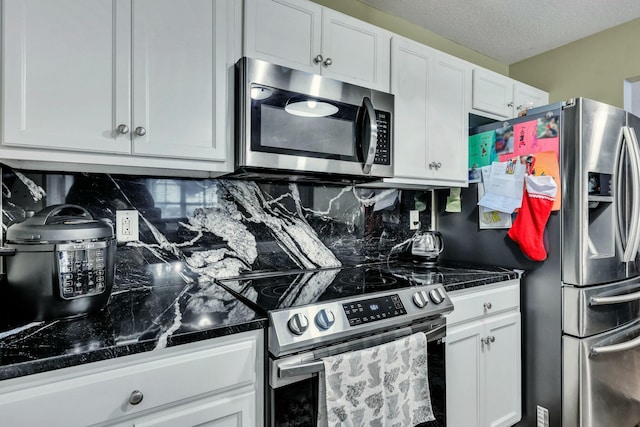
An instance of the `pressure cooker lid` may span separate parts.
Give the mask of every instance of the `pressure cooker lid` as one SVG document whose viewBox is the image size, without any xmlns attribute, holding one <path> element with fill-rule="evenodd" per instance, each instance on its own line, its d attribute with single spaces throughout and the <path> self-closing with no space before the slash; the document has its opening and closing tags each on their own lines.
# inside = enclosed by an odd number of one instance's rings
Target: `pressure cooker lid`
<svg viewBox="0 0 640 427">
<path fill-rule="evenodd" d="M 7 230 L 6 239 L 8 243 L 27 243 L 48 242 L 75 241 L 114 238 L 112 225 L 103 221 L 95 219 L 86 209 L 77 205 L 63 204 L 50 206 L 21 222 L 10 225 Z"/>
</svg>

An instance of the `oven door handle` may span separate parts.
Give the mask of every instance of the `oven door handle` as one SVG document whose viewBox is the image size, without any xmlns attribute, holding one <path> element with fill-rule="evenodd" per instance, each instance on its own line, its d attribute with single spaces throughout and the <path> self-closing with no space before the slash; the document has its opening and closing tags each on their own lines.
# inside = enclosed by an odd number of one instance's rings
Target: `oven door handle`
<svg viewBox="0 0 640 427">
<path fill-rule="evenodd" d="M 278 378 L 280 379 L 296 377 L 303 375 L 316 374 L 324 371 L 324 363 L 321 359 L 307 362 L 299 363 L 288 366 L 278 366 Z M 432 329 L 408 327 L 393 331 L 388 332 L 388 335 L 395 335 L 391 338 L 398 339 L 403 338 L 417 332 L 423 332 L 428 337 L 440 334 L 444 335 L 446 328 L 446 322 Z M 352 350 L 346 349 L 347 350 L 336 353 L 338 355 Z"/>
<path fill-rule="evenodd" d="M 595 346 L 591 347 L 589 356 L 590 358 L 601 355 L 620 352 L 632 349 L 636 347 L 640 346 L 640 336 L 631 340 L 616 344 L 605 346 Z"/>
</svg>

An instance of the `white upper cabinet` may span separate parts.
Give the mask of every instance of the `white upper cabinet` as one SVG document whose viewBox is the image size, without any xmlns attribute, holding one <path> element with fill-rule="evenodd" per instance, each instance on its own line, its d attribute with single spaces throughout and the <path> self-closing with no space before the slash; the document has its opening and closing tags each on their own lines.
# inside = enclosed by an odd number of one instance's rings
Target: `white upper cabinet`
<svg viewBox="0 0 640 427">
<path fill-rule="evenodd" d="M 220 6 L 223 2 L 207 0 L 135 0 L 133 4 L 133 114 L 131 124 L 134 154 L 221 160 L 226 158 L 225 133 L 226 92 L 225 25 L 226 16 Z"/>
<path fill-rule="evenodd" d="M 524 110 L 545 105 L 548 103 L 548 93 L 489 70 L 477 68 L 473 70 L 473 85 L 472 108 L 482 115 L 486 115 L 497 119 L 517 117 L 520 112 Z"/>
<path fill-rule="evenodd" d="M 3 19 L 3 122 L 1 156 L 6 160 L 54 162 L 68 162 L 79 166 L 79 170 L 91 170 L 86 164 L 131 168 L 123 172 L 141 172 L 140 168 L 181 169 L 186 175 L 196 171 L 212 174 L 230 171 L 233 166 L 231 143 L 233 127 L 233 65 L 240 50 L 240 6 L 233 0 L 55 0 L 5 0 Z"/>
<path fill-rule="evenodd" d="M 391 90 L 395 97 L 394 138 L 394 179 L 384 180 L 389 184 L 399 185 L 446 186 L 467 186 L 467 150 L 469 98 L 471 82 L 471 68 L 468 63 L 413 41 L 400 37 L 394 37 L 392 41 L 392 67 Z"/>
<path fill-rule="evenodd" d="M 389 62 L 391 33 L 378 27 L 316 4 L 306 0 L 245 0 L 245 26 L 244 55 L 250 57 L 309 72 L 324 75 L 354 84 L 382 91 L 389 92 Z"/>
<path fill-rule="evenodd" d="M 130 137 L 117 132 L 117 124 L 130 122 L 130 92 L 131 24 L 130 3 L 122 0 L 95 0 L 79 2 L 75 0 L 40 1 L 26 0 L 4 0 L 3 39 L 3 144 L 27 147 L 40 147 L 112 153 L 130 153 Z"/>
</svg>

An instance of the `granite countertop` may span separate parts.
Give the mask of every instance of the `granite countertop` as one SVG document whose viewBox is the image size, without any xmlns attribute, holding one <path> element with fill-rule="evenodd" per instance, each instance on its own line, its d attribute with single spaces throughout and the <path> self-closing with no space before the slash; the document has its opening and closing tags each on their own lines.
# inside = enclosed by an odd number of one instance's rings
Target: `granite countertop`
<svg viewBox="0 0 640 427">
<path fill-rule="evenodd" d="M 267 319 L 241 302 L 213 280 L 205 280 L 203 275 L 194 274 L 180 262 L 147 264 L 142 270 L 126 270 L 126 264 L 120 267 L 109 304 L 100 312 L 76 319 L 8 325 L 0 325 L 0 380 L 8 379 L 173 346 L 266 327 Z M 485 285 L 518 278 L 518 272 L 500 267 L 459 264 L 446 264 L 438 267 L 437 274 L 449 292 Z M 392 272 L 418 282 L 431 272 L 404 264 L 391 266 Z"/>
<path fill-rule="evenodd" d="M 97 361 L 104 360 L 266 327 L 268 319 L 257 314 L 213 281 L 204 281 L 196 276 L 190 275 L 180 262 L 161 264 L 149 264 L 139 271 L 130 271 L 118 275 L 109 303 L 102 311 L 72 320 L 61 320 L 9 325 L 0 325 L 0 380 L 8 379 Z"/>
</svg>

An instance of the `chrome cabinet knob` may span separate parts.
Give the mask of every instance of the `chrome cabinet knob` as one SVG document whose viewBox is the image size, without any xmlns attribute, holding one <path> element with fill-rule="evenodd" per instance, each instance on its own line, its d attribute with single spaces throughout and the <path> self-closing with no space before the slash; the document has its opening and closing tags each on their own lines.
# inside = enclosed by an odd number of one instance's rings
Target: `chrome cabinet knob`
<svg viewBox="0 0 640 427">
<path fill-rule="evenodd" d="M 313 60 L 315 64 L 319 64 L 324 61 L 322 60 L 324 59 L 322 55 L 318 54 Z"/>
<path fill-rule="evenodd" d="M 136 135 L 140 136 L 144 136 L 146 133 L 146 129 L 143 127 L 137 127 L 135 130 Z"/>
<path fill-rule="evenodd" d="M 327 58 L 324 62 L 325 67 L 326 66 L 328 66 L 332 65 L 332 60 L 331 58 Z"/>
<path fill-rule="evenodd" d="M 327 309 L 321 309 L 315 317 L 316 324 L 320 330 L 326 330 L 330 328 L 335 322 L 335 317 L 332 311 Z"/>
<path fill-rule="evenodd" d="M 435 165 L 435 169 L 438 170 L 440 170 L 438 169 L 442 166 L 441 162 L 437 162 Z"/>
<path fill-rule="evenodd" d="M 142 401 L 144 397 L 143 393 L 139 390 L 134 390 L 131 394 L 129 398 L 129 403 L 132 405 L 137 405 Z"/>
<path fill-rule="evenodd" d="M 124 124 L 120 124 L 117 128 L 117 131 L 121 134 L 126 134 L 130 131 L 129 130 L 128 126 Z"/>
<path fill-rule="evenodd" d="M 489 336 L 488 338 L 487 336 L 487 341 L 491 343 L 495 342 L 495 337 L 493 336 Z"/>
<path fill-rule="evenodd" d="M 493 307 L 492 306 L 491 302 L 485 302 L 483 306 L 485 310 L 489 310 Z"/>
<path fill-rule="evenodd" d="M 296 335 L 301 335 L 308 329 L 309 325 L 308 319 L 305 315 L 301 313 L 297 313 L 290 318 L 288 322 L 288 327 L 291 332 Z"/>
<path fill-rule="evenodd" d="M 428 303 L 429 302 L 427 293 L 424 289 L 415 293 L 414 294 L 412 298 L 414 303 L 417 307 L 421 308 L 425 307 Z"/>
<path fill-rule="evenodd" d="M 428 166 L 430 170 L 433 169 L 439 170 L 439 169 L 442 165 L 442 163 L 440 162 L 430 162 Z"/>
<path fill-rule="evenodd" d="M 516 108 L 518 111 L 522 109 L 523 107 L 523 105 L 518 105 Z"/>
<path fill-rule="evenodd" d="M 512 107 L 514 106 L 514 102 L 512 101 L 513 102 L 509 102 L 507 105 L 508 107 Z"/>
<path fill-rule="evenodd" d="M 486 345 L 488 344 L 488 340 L 487 339 L 483 337 L 483 338 L 480 339 L 482 345 Z"/>
</svg>

